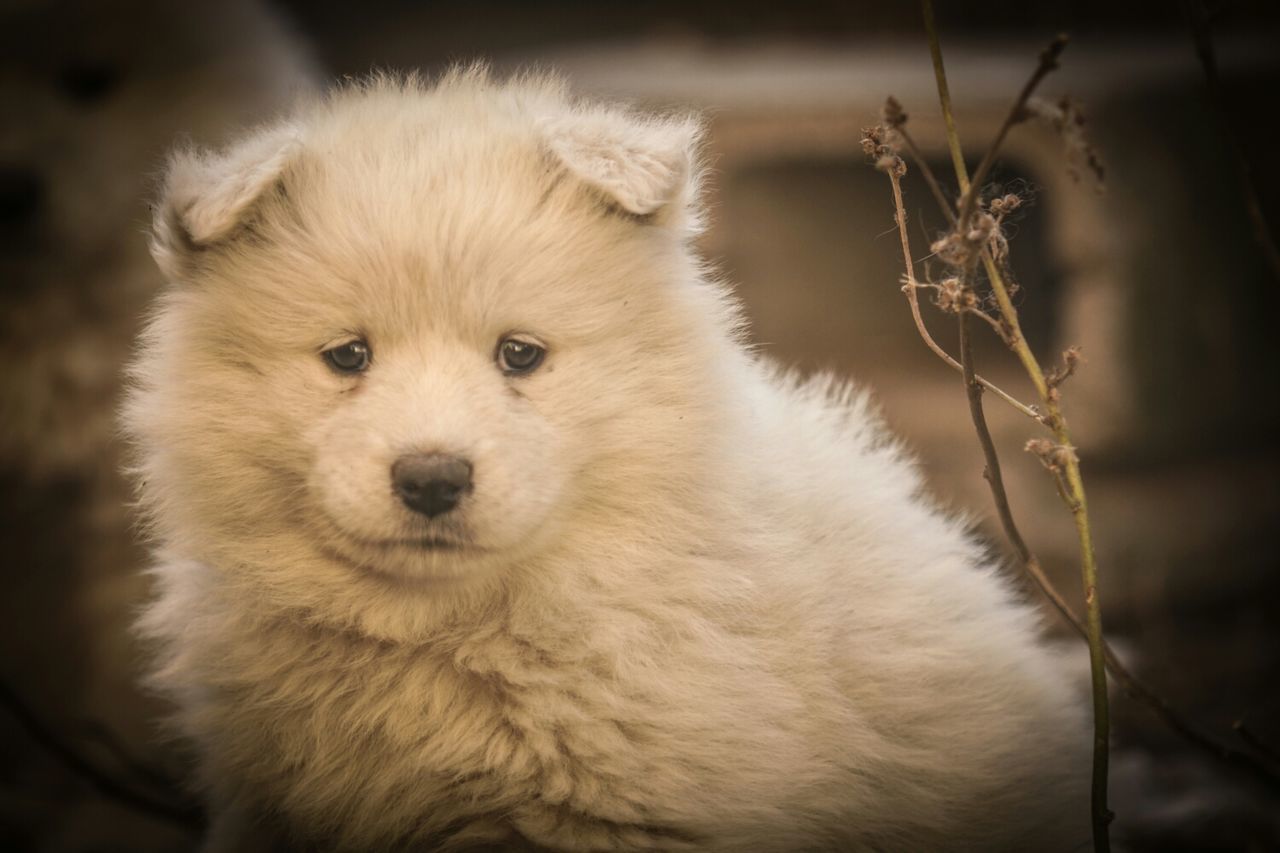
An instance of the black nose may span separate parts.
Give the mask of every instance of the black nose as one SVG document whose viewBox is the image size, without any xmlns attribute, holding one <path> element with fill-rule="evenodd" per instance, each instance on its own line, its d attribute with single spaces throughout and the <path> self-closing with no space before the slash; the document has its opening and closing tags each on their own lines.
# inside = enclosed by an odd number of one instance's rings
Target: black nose
<svg viewBox="0 0 1280 853">
<path fill-rule="evenodd" d="M 19 225 L 33 218 L 41 205 L 45 190 L 44 183 L 36 172 L 22 167 L 3 165 L 0 169 L 0 222 L 9 225 Z"/>
<path fill-rule="evenodd" d="M 472 466 L 470 462 L 460 457 L 437 453 L 403 456 L 394 463 L 391 469 L 393 487 L 405 505 L 416 512 L 432 518 L 448 512 L 455 507 L 472 484 Z"/>
</svg>

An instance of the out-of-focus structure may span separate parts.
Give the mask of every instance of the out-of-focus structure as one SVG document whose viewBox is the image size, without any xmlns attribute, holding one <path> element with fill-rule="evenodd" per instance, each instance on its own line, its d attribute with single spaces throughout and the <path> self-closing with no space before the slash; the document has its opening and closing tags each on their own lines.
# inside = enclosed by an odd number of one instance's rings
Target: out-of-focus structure
<svg viewBox="0 0 1280 853">
<path fill-rule="evenodd" d="M 138 543 L 115 422 L 124 368 L 147 307 L 162 281 L 148 253 L 149 197 L 166 151 L 183 142 L 217 145 L 242 125 L 265 118 L 311 88 L 317 72 L 303 45 L 274 12 L 255 0 L 183 5 L 150 0 L 15 0 L 0 4 L 0 459 L 0 572 L 0 850 L 156 850 L 189 844 L 190 826 L 117 796 L 107 796 L 80 765 L 74 772 L 64 749 L 103 772 L 109 784 L 174 809 L 182 802 L 180 792 L 131 766 L 171 764 L 169 776 L 182 771 L 161 749 L 157 723 L 163 708 L 145 696 L 138 682 L 144 666 L 129 629 L 147 588 L 145 550 Z"/>
</svg>

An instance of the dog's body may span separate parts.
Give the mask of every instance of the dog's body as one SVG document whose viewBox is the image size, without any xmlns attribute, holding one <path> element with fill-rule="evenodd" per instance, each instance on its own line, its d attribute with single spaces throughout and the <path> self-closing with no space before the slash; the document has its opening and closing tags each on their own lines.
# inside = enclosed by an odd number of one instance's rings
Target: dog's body
<svg viewBox="0 0 1280 853">
<path fill-rule="evenodd" d="M 428 86 L 382 80 L 344 91 L 218 156 L 176 156 L 158 215 L 155 254 L 173 282 L 146 334 L 127 420 L 138 445 L 142 496 L 160 546 L 160 595 L 143 622 L 163 651 L 155 682 L 177 699 L 179 728 L 197 744 L 217 820 L 211 846 L 234 850 L 272 826 L 298 842 L 346 849 L 471 848 L 786 850 L 1071 849 L 1086 839 L 1080 768 L 1087 745 L 1075 692 L 1037 639 L 1033 615 L 1005 589 L 968 535 L 921 496 L 919 479 L 861 397 L 823 378 L 804 383 L 778 374 L 740 345 L 738 312 L 724 290 L 705 278 L 687 243 L 696 226 L 696 124 L 574 103 L 545 79 L 495 83 L 474 71 Z"/>
</svg>

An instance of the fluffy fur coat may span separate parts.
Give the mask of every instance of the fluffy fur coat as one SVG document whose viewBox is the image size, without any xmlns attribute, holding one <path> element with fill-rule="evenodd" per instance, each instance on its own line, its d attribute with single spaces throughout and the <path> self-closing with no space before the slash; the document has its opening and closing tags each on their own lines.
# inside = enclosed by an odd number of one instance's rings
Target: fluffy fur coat
<svg viewBox="0 0 1280 853">
<path fill-rule="evenodd" d="M 471 70 L 428 83 L 379 79 L 341 90 L 219 153 L 178 152 L 158 211 L 153 251 L 171 282 L 144 335 L 128 412 L 143 505 L 157 543 L 159 595 L 142 622 L 160 651 L 154 682 L 177 702 L 176 724 L 200 754 L 200 782 L 217 814 L 211 849 L 242 849 L 252 840 L 347 849 L 776 850 L 1072 850 L 1087 840 L 1082 774 L 1088 744 L 1076 692 L 1038 638 L 1034 614 L 1010 592 L 966 531 L 921 494 L 921 480 L 861 394 L 825 376 L 801 382 L 743 347 L 739 309 L 689 249 L 698 224 L 698 123 L 572 100 L 553 79 L 495 80 Z M 387 471 L 406 452 L 465 455 L 475 476 L 457 509 L 429 520 L 401 505 Z M 500 368 L 501 342 L 515 335 L 546 350 L 538 369 L 518 376 Z M 373 353 L 362 373 L 338 372 L 323 354 L 355 340 Z"/>
</svg>

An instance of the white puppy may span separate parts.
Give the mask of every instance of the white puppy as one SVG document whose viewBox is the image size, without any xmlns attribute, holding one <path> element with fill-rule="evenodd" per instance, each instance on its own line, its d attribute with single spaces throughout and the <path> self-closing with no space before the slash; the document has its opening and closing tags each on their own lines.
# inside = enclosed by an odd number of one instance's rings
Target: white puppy
<svg viewBox="0 0 1280 853">
<path fill-rule="evenodd" d="M 688 244 L 697 227 L 697 122 L 572 101 L 552 79 L 495 80 L 469 70 L 430 84 L 382 79 L 342 90 L 218 154 L 177 153 L 157 215 L 153 252 L 171 281 L 145 333 L 126 420 L 137 447 L 142 500 L 158 544 L 160 594 L 142 623 L 162 652 L 155 682 L 178 701 L 177 725 L 199 748 L 202 784 L 216 813 L 212 849 L 243 849 L 250 839 L 348 849 L 780 850 L 1070 850 L 1087 840 L 1081 774 L 1088 742 L 1074 690 L 1037 638 L 1036 618 L 997 577 L 978 544 L 922 496 L 920 479 L 862 396 L 828 378 L 802 382 L 780 374 L 741 344 L 742 319 L 726 288 L 710 279 Z"/>
</svg>

